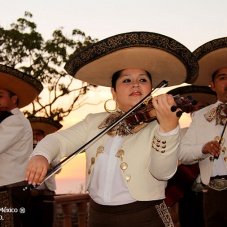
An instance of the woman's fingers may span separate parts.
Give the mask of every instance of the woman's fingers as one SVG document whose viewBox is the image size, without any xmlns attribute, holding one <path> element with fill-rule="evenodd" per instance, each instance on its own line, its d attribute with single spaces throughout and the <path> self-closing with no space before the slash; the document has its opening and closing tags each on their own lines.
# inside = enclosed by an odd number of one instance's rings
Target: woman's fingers
<svg viewBox="0 0 227 227">
<path fill-rule="evenodd" d="M 152 100 L 153 105 L 156 111 L 156 115 L 158 120 L 160 124 L 160 129 L 161 127 L 162 131 L 167 132 L 172 130 L 177 127 L 180 115 L 179 114 L 180 109 L 178 108 L 176 108 L 175 112 L 171 110 L 171 107 L 175 105 L 177 105 L 176 104 L 172 96 L 167 94 L 162 94 L 164 95 L 155 96 Z"/>
<path fill-rule="evenodd" d="M 27 166 L 26 172 L 26 176 L 25 177 L 29 184 L 36 185 L 41 183 L 46 175 L 47 171 L 49 167 L 49 165 L 48 160 L 44 157 L 40 155 L 36 155 L 38 156 L 33 156 L 30 160 Z"/>
</svg>

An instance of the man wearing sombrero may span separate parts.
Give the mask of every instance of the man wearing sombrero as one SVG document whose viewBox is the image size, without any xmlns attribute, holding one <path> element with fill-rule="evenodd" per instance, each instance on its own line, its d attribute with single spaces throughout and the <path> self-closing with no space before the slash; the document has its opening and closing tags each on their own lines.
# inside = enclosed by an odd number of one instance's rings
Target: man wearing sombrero
<svg viewBox="0 0 227 227">
<path fill-rule="evenodd" d="M 199 64 L 199 72 L 198 76 L 194 82 L 195 85 L 206 85 L 210 84 L 211 88 L 216 94 L 217 98 L 216 102 L 194 113 L 192 117 L 192 122 L 185 136 L 182 140 L 180 148 L 180 161 L 186 163 L 199 162 L 200 176 L 197 181 L 204 185 L 203 192 L 203 217 L 205 226 L 210 227 L 216 226 L 218 227 L 227 226 L 227 144 L 227 132 L 226 128 L 227 120 L 227 37 L 224 38 L 216 39 L 206 43 L 195 50 L 194 53 L 198 60 Z"/>
<path fill-rule="evenodd" d="M 30 155 L 33 149 L 32 144 L 32 130 L 29 122 L 19 108 L 21 108 L 31 103 L 41 91 L 43 87 L 39 81 L 32 77 L 19 71 L 4 65 L 0 65 L 0 139 L 1 143 L 0 150 L 0 185 L 2 189 L 9 189 L 13 204 L 10 205 L 15 207 L 20 206 L 20 199 L 23 200 L 23 198 L 18 198 L 21 196 L 20 191 L 22 192 L 22 188 L 20 184 L 24 179 L 25 168 L 27 164 Z M 4 207 L 4 200 L 1 199 L 1 202 Z M 15 217 L 15 223 L 18 221 Z"/>
<path fill-rule="evenodd" d="M 91 197 L 89 209 L 89 227 L 123 227 L 127 225 L 135 227 L 149 227 L 174 226 L 164 201 L 166 181 L 175 173 L 177 165 L 177 155 L 179 139 L 179 119 L 171 109 L 175 102 L 172 96 L 166 94 L 158 96 L 152 98 L 153 111 L 148 113 L 155 112 L 157 119 L 149 123 L 141 122 L 135 126 L 124 120 L 113 127 L 110 126 L 148 95 L 154 87 L 165 78 L 170 84 L 177 84 L 194 79 L 197 68 L 197 64 L 189 50 L 175 40 L 159 34 L 147 32 L 131 32 L 117 35 L 103 40 L 74 55 L 65 67 L 69 74 L 79 79 L 93 84 L 111 87 L 113 98 L 116 102 L 116 110 L 111 113 L 105 113 L 89 114 L 84 120 L 68 129 L 59 131 L 46 137 L 38 144 L 28 165 L 26 178 L 29 183 L 36 184 L 42 182 L 48 168 L 50 161 L 57 157 L 69 156 L 74 150 L 93 140 L 85 149 L 87 166 L 86 171 L 86 187 Z M 95 142 L 92 138 L 109 127 L 111 128 Z M 106 109 L 109 112 L 107 104 Z"/>
<path fill-rule="evenodd" d="M 195 181 L 199 174 L 199 170 L 198 163 L 191 165 L 186 165 L 179 163 L 179 165 L 176 173 L 168 182 L 166 189 L 166 197 L 165 202 L 170 208 L 170 212 L 173 213 L 172 217 L 176 217 L 176 223 L 183 227 L 190 226 L 202 226 L 203 221 L 202 212 L 202 207 L 197 205 L 200 204 L 201 198 L 201 193 L 198 193 L 197 188 L 201 186 L 196 184 Z M 185 86 L 181 86 L 168 91 L 168 93 L 179 97 L 184 103 L 187 113 L 191 115 L 195 111 L 214 103 L 217 101 L 216 93 L 208 86 L 194 85 L 187 85 Z M 181 128 L 181 138 L 184 136 L 188 128 L 189 127 Z"/>
<path fill-rule="evenodd" d="M 55 194 L 56 186 L 55 174 L 36 189 L 31 189 L 31 195 L 29 215 L 28 215 L 30 226 L 36 227 L 45 226 L 53 226 L 54 210 L 53 203 L 48 201 L 52 201 Z M 46 136 L 59 130 L 62 126 L 58 121 L 54 121 L 52 118 L 44 117 L 40 117 L 30 116 L 28 118 L 31 124 L 32 129 L 33 133 L 33 147 L 35 148 L 38 143 Z M 56 165 L 59 161 L 55 160 L 55 161 L 51 163 L 52 166 Z"/>
</svg>

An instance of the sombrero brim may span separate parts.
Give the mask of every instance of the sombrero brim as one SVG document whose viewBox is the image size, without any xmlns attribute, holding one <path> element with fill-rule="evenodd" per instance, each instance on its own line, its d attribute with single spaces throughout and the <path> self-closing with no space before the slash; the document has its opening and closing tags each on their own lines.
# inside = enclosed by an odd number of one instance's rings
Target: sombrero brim
<svg viewBox="0 0 227 227">
<path fill-rule="evenodd" d="M 179 94 L 180 96 L 187 97 L 189 96 L 193 98 L 191 99 L 194 100 L 199 103 L 203 105 L 201 106 L 206 106 L 216 102 L 217 100 L 216 94 L 210 87 L 206 86 L 189 85 L 187 86 L 182 86 L 168 91 L 168 94 L 172 94 L 174 96 Z"/>
<path fill-rule="evenodd" d="M 130 32 L 113 36 L 98 42 L 79 52 L 75 52 L 70 60 L 66 63 L 65 68 L 68 73 L 78 79 L 92 84 L 110 87 L 111 85 L 111 77 L 116 71 L 128 68 L 138 68 L 146 70 L 151 73 L 154 87 L 163 80 L 167 80 L 169 85 L 173 85 L 180 84 L 187 81 L 189 83 L 195 79 L 198 68 L 198 65 L 193 54 L 184 46 L 175 40 L 169 37 L 160 34 L 147 32 Z"/>
<path fill-rule="evenodd" d="M 199 71 L 198 76 L 193 83 L 193 84 L 198 85 L 202 85 L 206 86 L 210 83 L 212 79 L 211 79 L 213 72 L 223 67 L 227 67 L 227 37 L 216 39 L 215 39 L 206 43 L 199 47 L 193 52 L 198 61 L 199 65 Z"/>
<path fill-rule="evenodd" d="M 52 119 L 43 117 L 28 117 L 29 120 L 31 124 L 32 129 L 35 130 L 43 130 L 46 136 L 47 134 L 53 133 L 63 127 L 62 126 L 58 121 L 53 121 Z"/>
<path fill-rule="evenodd" d="M 10 67 L 3 65 L 0 64 L 0 89 L 5 89 L 10 91 L 14 93 L 18 96 L 19 100 L 19 104 L 18 107 L 21 108 L 28 105 L 29 104 L 39 95 L 43 88 L 43 87 L 40 81 L 39 81 L 33 77 L 19 71 Z"/>
</svg>

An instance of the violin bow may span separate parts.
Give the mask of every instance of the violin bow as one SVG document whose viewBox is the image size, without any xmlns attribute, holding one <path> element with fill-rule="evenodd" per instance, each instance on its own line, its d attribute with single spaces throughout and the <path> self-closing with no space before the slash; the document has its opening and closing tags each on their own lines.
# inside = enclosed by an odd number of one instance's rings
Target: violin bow
<svg viewBox="0 0 227 227">
<path fill-rule="evenodd" d="M 219 142 L 220 145 L 221 143 L 221 141 L 224 135 L 225 130 L 227 125 L 227 121 L 226 121 L 223 129 L 221 135 Z"/>
<path fill-rule="evenodd" d="M 57 172 L 67 163 L 77 155 L 81 153 L 87 149 L 91 144 L 95 142 L 99 139 L 110 130 L 118 124 L 128 116 L 142 104 L 147 102 L 151 97 L 157 90 L 158 89 L 165 87 L 168 85 L 168 82 L 164 80 L 154 88 L 153 87 L 152 91 L 133 107 L 119 118 L 119 119 L 114 122 L 109 126 L 99 133 L 94 137 L 78 149 L 67 157 L 51 168 L 47 173 L 47 174 L 41 183 L 37 185 L 29 185 L 25 187 L 24 188 L 23 190 L 31 189 L 36 188 L 41 185 L 53 175 Z"/>
</svg>

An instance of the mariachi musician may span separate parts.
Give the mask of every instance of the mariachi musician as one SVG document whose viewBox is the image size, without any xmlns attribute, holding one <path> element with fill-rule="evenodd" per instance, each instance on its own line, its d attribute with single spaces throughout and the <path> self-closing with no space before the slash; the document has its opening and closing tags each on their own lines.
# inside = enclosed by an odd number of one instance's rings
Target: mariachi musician
<svg viewBox="0 0 227 227">
<path fill-rule="evenodd" d="M 86 187 L 91 197 L 89 211 L 89 227 L 122 227 L 128 225 L 136 227 L 153 227 L 174 226 L 164 201 L 166 181 L 175 173 L 177 166 L 177 156 L 179 140 L 179 108 L 171 112 L 171 107 L 176 104 L 171 95 L 164 94 L 153 97 L 148 103 L 154 105 L 147 115 L 156 117 L 151 123 L 141 122 L 134 125 L 131 119 L 136 115 L 132 115 L 113 127 L 105 134 L 85 149 L 87 165 L 86 174 L 87 178 Z M 111 87 L 113 98 L 116 102 L 116 110 L 112 113 L 103 112 L 103 113 L 90 114 L 82 121 L 65 130 L 61 130 L 45 137 L 36 147 L 27 169 L 27 182 L 34 184 L 41 183 L 52 160 L 58 156 L 69 156 L 78 148 L 82 146 L 111 125 L 133 108 L 151 93 L 152 89 L 164 79 L 168 81 L 170 85 L 182 83 L 193 78 L 196 74 L 197 62 L 193 60 L 193 56 L 187 48 L 175 40 L 159 34 L 148 32 L 129 32 L 110 37 L 92 45 L 80 52 L 76 52 L 72 59 L 67 65 L 67 71 L 78 79 L 93 84 Z M 109 111 L 107 103 L 105 110 Z"/>
<path fill-rule="evenodd" d="M 199 168 L 198 163 L 186 165 L 179 163 L 177 171 L 173 177 L 168 181 L 167 186 L 165 191 L 166 195 L 165 201 L 169 209 L 176 227 L 179 226 L 183 227 L 200 226 L 202 227 L 203 220 L 202 213 L 202 205 L 201 207 L 202 194 L 197 192 L 198 185 L 196 182 L 196 180 L 199 175 Z M 182 86 L 173 89 L 167 92 L 175 96 L 180 95 L 180 99 L 186 104 L 184 105 L 188 107 L 188 114 L 192 115 L 194 111 L 196 111 L 209 105 L 216 102 L 216 93 L 209 87 L 207 86 L 189 85 L 186 86 Z M 188 128 L 189 127 L 181 127 L 181 139 L 184 136 Z"/>
<path fill-rule="evenodd" d="M 30 225 L 34 227 L 47 226 L 53 226 L 54 216 L 54 206 L 53 201 L 55 193 L 56 188 L 56 184 L 55 175 L 53 175 L 41 185 L 35 189 L 31 189 L 31 194 L 29 210 L 29 219 Z M 28 118 L 31 124 L 33 133 L 33 148 L 35 148 L 38 143 L 47 135 L 53 133 L 61 128 L 63 126 L 58 122 L 49 117 L 43 117 L 29 116 Z M 59 162 L 57 160 L 53 162 L 52 161 L 51 166 L 55 165 Z"/>
<path fill-rule="evenodd" d="M 36 98 L 43 88 L 42 84 L 34 78 L 24 73 L 4 65 L 0 65 L 0 139 L 1 143 L 0 150 L 0 193 L 1 197 L 0 202 L 0 207 L 3 207 L 16 209 L 24 206 L 25 199 L 21 190 L 23 186 L 18 183 L 24 181 L 24 171 L 33 148 L 32 145 L 32 129 L 30 123 L 21 111 L 20 108 L 28 105 Z M 13 212 L 3 212 L 4 218 L 4 224 L 10 223 L 14 220 L 14 226 L 20 226 L 20 221 L 19 212 L 14 212 L 14 217 L 9 215 Z M 25 217 L 25 214 L 21 216 Z"/>
<path fill-rule="evenodd" d="M 196 85 L 202 85 L 206 86 L 210 85 L 211 89 L 216 93 L 217 98 L 216 102 L 194 113 L 192 117 L 192 121 L 186 133 L 181 142 L 179 157 L 180 161 L 186 164 L 189 163 L 199 162 L 200 176 L 197 182 L 202 186 L 201 189 L 203 192 L 203 213 L 204 225 L 207 227 L 220 227 L 227 226 L 227 142 L 227 68 L 227 37 L 215 39 L 210 41 L 197 48 L 194 52 L 199 64 L 199 71 L 198 76 L 193 83 Z"/>
</svg>

